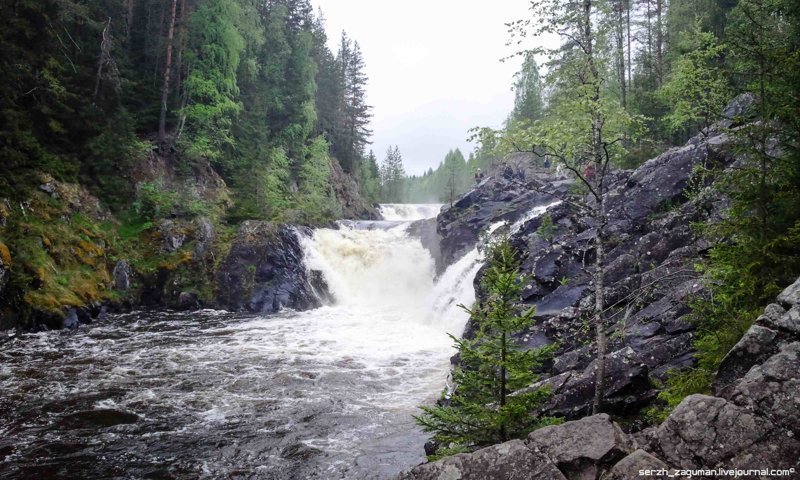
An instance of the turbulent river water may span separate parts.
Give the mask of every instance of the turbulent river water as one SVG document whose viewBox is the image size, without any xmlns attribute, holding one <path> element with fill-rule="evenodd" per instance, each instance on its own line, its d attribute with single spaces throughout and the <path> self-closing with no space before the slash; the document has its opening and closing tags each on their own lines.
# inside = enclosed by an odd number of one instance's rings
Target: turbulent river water
<svg viewBox="0 0 800 480">
<path fill-rule="evenodd" d="M 438 205 L 387 205 L 382 210 L 387 222 L 359 222 L 334 230 L 321 229 L 303 240 L 307 268 L 323 271 L 335 303 L 309 312 L 287 312 L 270 316 L 246 316 L 213 311 L 187 313 L 139 312 L 116 316 L 70 332 L 60 331 L 26 334 L 0 347 L 0 479 L 56 478 L 252 478 L 257 479 L 352 478 L 387 478 L 423 460 L 422 446 L 426 437 L 412 421 L 418 405 L 435 399 L 444 386 L 452 350 L 447 333 L 459 334 L 468 318 L 456 305 L 474 301 L 472 282 L 480 264 L 477 251 L 469 253 L 435 280 L 433 260 L 418 240 L 406 236 L 408 221 L 437 215 Z"/>
</svg>

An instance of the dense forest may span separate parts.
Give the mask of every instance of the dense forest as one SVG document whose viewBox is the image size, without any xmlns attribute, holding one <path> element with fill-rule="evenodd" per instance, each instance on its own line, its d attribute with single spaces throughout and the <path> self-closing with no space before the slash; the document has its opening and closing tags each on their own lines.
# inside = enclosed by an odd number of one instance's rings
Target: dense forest
<svg viewBox="0 0 800 480">
<path fill-rule="evenodd" d="M 170 160 L 177 176 L 210 167 L 219 173 L 234 194 L 232 208 L 224 212 L 229 219 L 259 218 L 276 219 L 299 215 L 309 221 L 338 217 L 328 181 L 334 161 L 354 177 L 372 174 L 363 157 L 370 132 L 370 107 L 365 100 L 366 79 L 360 46 L 343 32 L 337 53 L 330 52 L 322 15 L 314 15 L 308 0 L 249 1 L 193 0 L 116 0 L 108 1 L 3 2 L 1 10 L 8 23 L 1 36 L 7 51 L 3 58 L 0 103 L 4 117 L 2 151 L 5 172 L 0 182 L 0 195 L 14 196 L 34 182 L 34 172 L 48 172 L 58 180 L 82 182 L 115 211 L 124 210 L 143 189 L 156 202 L 169 194 L 159 182 L 143 185 L 128 180 L 142 158 L 154 154 Z"/>
<path fill-rule="evenodd" d="M 112 298 L 112 268 L 122 260 L 145 279 L 164 271 L 177 272 L 200 298 L 211 298 L 210 279 L 239 227 L 247 220 L 319 225 L 344 217 L 370 217 L 380 192 L 377 161 L 366 155 L 370 132 L 371 107 L 366 100 L 367 79 L 360 44 L 345 33 L 330 42 L 321 12 L 314 14 L 309 0 L 172 0 L 24 1 L 1 2 L 0 12 L 7 23 L 0 36 L 5 51 L 0 66 L 0 171 L 0 287 L 8 286 L 0 304 L 0 311 L 13 312 L 9 325 L 29 325 L 44 312 L 56 318 L 49 323 L 58 324 L 66 309 Z M 203 242 L 202 255 L 190 246 Z M 166 292 L 175 301 L 178 292 Z"/>
</svg>

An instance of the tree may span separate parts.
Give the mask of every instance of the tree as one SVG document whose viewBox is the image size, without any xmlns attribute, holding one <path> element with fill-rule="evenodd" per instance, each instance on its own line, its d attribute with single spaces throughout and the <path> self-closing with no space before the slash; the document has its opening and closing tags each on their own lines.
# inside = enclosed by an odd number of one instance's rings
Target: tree
<svg viewBox="0 0 800 480">
<path fill-rule="evenodd" d="M 166 136 L 166 123 L 167 103 L 170 85 L 170 77 L 172 69 L 172 58 L 174 31 L 176 18 L 177 0 L 173 0 L 172 3 L 170 17 L 167 40 L 167 48 L 166 61 L 164 69 L 161 104 L 158 132 L 158 139 L 160 143 L 164 143 Z"/>
<path fill-rule="evenodd" d="M 540 118 L 544 112 L 544 104 L 542 88 L 542 84 L 537 64 L 533 52 L 526 52 L 524 61 L 520 71 L 516 74 L 513 89 L 515 93 L 514 109 L 512 111 L 510 118 L 511 122 L 525 121 L 531 122 Z"/>
<path fill-rule="evenodd" d="M 607 340 L 605 312 L 605 281 L 604 276 L 607 227 L 606 196 L 608 189 L 607 179 L 613 164 L 619 163 L 625 154 L 624 141 L 635 139 L 642 131 L 642 119 L 626 112 L 619 102 L 619 97 L 611 93 L 607 86 L 614 73 L 606 64 L 612 48 L 608 39 L 608 23 L 597 22 L 603 2 L 588 0 L 567 3 L 554 0 L 540 0 L 532 3 L 532 12 L 538 23 L 528 33 L 529 23 L 521 22 L 517 28 L 534 36 L 553 34 L 561 36 L 564 42 L 559 49 L 535 49 L 534 53 L 547 55 L 551 59 L 548 80 L 554 91 L 550 100 L 549 116 L 527 128 L 514 129 L 501 136 L 502 147 L 507 151 L 523 151 L 536 155 L 546 154 L 572 173 L 584 190 L 584 196 L 568 198 L 553 191 L 547 187 L 540 187 L 541 191 L 563 200 L 592 218 L 594 225 L 594 262 L 592 268 L 594 299 L 593 319 L 597 360 L 593 413 L 600 413 L 605 389 L 605 377 Z"/>
<path fill-rule="evenodd" d="M 441 445 L 450 447 L 445 452 L 477 447 L 523 437 L 536 428 L 557 422 L 553 417 L 537 417 L 531 413 L 549 393 L 545 389 L 522 390 L 536 381 L 533 371 L 554 350 L 553 345 L 536 350 L 523 350 L 512 336 L 533 324 L 534 308 L 522 313 L 515 312 L 514 302 L 518 300 L 524 286 L 519 275 L 520 262 L 516 253 L 505 237 L 489 242 L 485 252 L 487 267 L 482 283 L 487 299 L 468 311 L 478 326 L 478 332 L 473 339 L 461 339 L 451 336 L 459 353 L 460 364 L 453 372 L 453 381 L 456 386 L 448 405 L 421 406 L 423 413 L 414 419 Z"/>
<path fill-rule="evenodd" d="M 234 117 L 239 113 L 241 106 L 237 100 L 238 90 L 236 74 L 245 45 L 243 37 L 236 26 L 241 17 L 241 9 L 237 3 L 223 0 L 200 0 L 191 16 L 189 31 L 189 74 L 185 84 L 188 102 L 183 113 L 186 118 L 186 137 L 181 139 L 183 147 L 190 161 L 196 161 L 201 159 L 219 161 L 222 157 L 222 152 L 233 144 L 231 132 Z"/>
<path fill-rule="evenodd" d="M 402 156 L 397 146 L 394 147 L 390 146 L 387 150 L 386 156 L 380 168 L 382 200 L 389 202 L 401 202 L 403 198 L 403 193 L 402 189 L 405 177 L 405 171 L 403 165 Z"/>
<path fill-rule="evenodd" d="M 667 82 L 659 92 L 665 103 L 671 105 L 671 109 L 663 120 L 669 130 L 676 131 L 689 127 L 693 127 L 700 131 L 703 135 L 707 135 L 709 128 L 719 116 L 722 109 L 730 97 L 730 91 L 718 65 L 719 59 L 722 53 L 722 47 L 711 33 L 700 31 L 701 26 L 697 23 L 695 32 L 690 38 L 692 49 L 676 61 Z"/>
</svg>

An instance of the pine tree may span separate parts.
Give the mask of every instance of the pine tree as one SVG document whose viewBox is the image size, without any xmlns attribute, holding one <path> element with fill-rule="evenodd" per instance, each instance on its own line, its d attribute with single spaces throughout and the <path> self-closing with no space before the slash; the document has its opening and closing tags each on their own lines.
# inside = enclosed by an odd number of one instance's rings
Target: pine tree
<svg viewBox="0 0 800 480">
<path fill-rule="evenodd" d="M 533 370 L 554 350 L 553 346 L 535 350 L 523 350 L 512 337 L 533 324 L 534 308 L 519 314 L 514 307 L 525 285 L 519 275 L 520 263 L 516 253 L 505 237 L 488 243 L 485 252 L 487 267 L 481 282 L 487 299 L 468 311 L 478 326 L 478 332 L 473 339 L 462 339 L 451 336 L 459 353 L 460 365 L 453 371 L 453 381 L 456 387 L 450 398 L 449 405 L 421 406 L 423 413 L 414 418 L 425 431 L 433 434 L 433 439 L 445 448 L 444 454 L 506 441 L 513 438 L 522 438 L 534 429 L 557 422 L 554 418 L 536 416 L 533 412 L 548 395 L 545 389 L 523 390 L 537 380 Z"/>
</svg>

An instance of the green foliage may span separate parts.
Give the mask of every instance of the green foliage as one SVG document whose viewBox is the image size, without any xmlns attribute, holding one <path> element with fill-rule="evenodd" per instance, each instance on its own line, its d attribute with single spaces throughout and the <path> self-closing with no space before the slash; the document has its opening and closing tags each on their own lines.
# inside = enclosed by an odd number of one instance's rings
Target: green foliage
<svg viewBox="0 0 800 480">
<path fill-rule="evenodd" d="M 380 198 L 384 201 L 398 203 L 403 200 L 403 190 L 405 174 L 402 157 L 399 148 L 390 146 L 380 168 L 380 183 L 381 187 Z"/>
<path fill-rule="evenodd" d="M 552 217 L 549 213 L 545 213 L 542 217 L 540 225 L 537 230 L 537 234 L 541 237 L 551 243 L 555 232 L 555 226 L 553 222 Z"/>
<path fill-rule="evenodd" d="M 521 314 L 515 311 L 514 302 L 519 298 L 523 285 L 519 277 L 519 261 L 515 252 L 505 238 L 489 244 L 485 253 L 488 267 L 483 278 L 483 285 L 487 293 L 486 301 L 468 311 L 479 327 L 474 339 L 460 339 L 453 337 L 461 362 L 452 374 L 456 388 L 447 406 L 421 407 L 423 413 L 415 418 L 425 431 L 433 434 L 433 438 L 451 452 L 505 441 L 512 438 L 521 438 L 534 429 L 557 422 L 554 418 L 537 416 L 532 412 L 550 394 L 546 389 L 523 390 L 537 380 L 533 370 L 554 351 L 554 346 L 533 350 L 522 349 L 512 337 L 533 324 L 533 308 Z"/>
<path fill-rule="evenodd" d="M 675 61 L 669 78 L 658 94 L 664 103 L 670 105 L 669 113 L 662 119 L 668 131 L 675 132 L 691 126 L 696 130 L 704 131 L 720 116 L 722 109 L 732 96 L 728 84 L 719 67 L 719 63 L 723 50 L 713 34 L 701 31 L 699 21 L 694 31 L 688 38 L 687 52 Z"/>
</svg>

